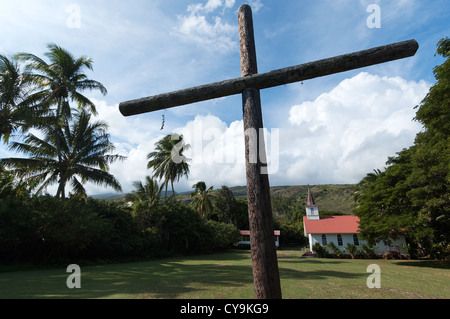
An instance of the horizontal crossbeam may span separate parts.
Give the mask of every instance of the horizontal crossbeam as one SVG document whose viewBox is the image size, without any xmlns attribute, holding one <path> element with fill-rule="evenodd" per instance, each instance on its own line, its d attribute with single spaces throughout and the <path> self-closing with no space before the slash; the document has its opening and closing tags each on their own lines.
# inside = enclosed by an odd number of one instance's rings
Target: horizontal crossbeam
<svg viewBox="0 0 450 319">
<path fill-rule="evenodd" d="M 413 56 L 417 51 L 419 47 L 418 43 L 414 40 L 410 40 L 392 44 L 312 62 L 276 70 L 266 73 L 250 75 L 245 77 L 236 78 L 172 92 L 128 101 L 120 103 L 119 108 L 122 115 L 127 116 L 135 115 L 169 108 L 242 93 L 247 88 L 263 89 L 287 84 L 343 72 L 378 64 Z"/>
</svg>

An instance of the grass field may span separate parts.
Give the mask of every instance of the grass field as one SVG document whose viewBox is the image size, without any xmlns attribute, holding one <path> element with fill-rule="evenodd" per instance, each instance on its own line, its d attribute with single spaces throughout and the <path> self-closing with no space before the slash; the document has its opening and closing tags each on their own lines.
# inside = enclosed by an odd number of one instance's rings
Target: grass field
<svg viewBox="0 0 450 319">
<path fill-rule="evenodd" d="M 173 258 L 143 262 L 87 266 L 81 265 L 81 289 L 67 289 L 66 281 L 70 273 L 66 273 L 66 268 L 62 268 L 6 272 L 0 273 L 0 298 L 117 298 L 134 299 L 138 298 L 193 299 L 253 299 L 253 290 L 250 251 L 231 250 L 223 253 L 183 258 Z M 450 269 L 448 265 L 432 261 L 343 260 L 337 259 L 323 259 L 299 258 L 299 250 L 279 250 L 278 254 L 283 298 L 292 299 L 317 298 L 321 299 L 352 298 L 376 299 L 395 298 L 450 298 Z M 381 289 L 367 289 L 366 281 L 370 273 L 366 272 L 369 264 L 378 264 L 381 269 Z"/>
</svg>

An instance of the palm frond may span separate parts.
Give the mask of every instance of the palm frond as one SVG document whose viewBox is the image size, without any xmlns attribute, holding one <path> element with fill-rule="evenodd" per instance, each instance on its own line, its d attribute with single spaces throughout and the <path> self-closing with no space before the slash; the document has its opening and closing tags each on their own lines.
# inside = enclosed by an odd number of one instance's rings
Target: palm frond
<svg viewBox="0 0 450 319">
<path fill-rule="evenodd" d="M 77 104 L 78 109 L 84 109 L 88 108 L 90 112 L 94 115 L 98 115 L 95 104 L 86 97 L 83 95 L 75 91 L 73 93 L 72 91 L 71 98 L 73 102 L 74 100 Z"/>
<path fill-rule="evenodd" d="M 71 179 L 71 184 L 72 188 L 75 193 L 74 194 L 78 196 L 87 197 L 86 191 L 83 185 L 78 180 L 74 175 Z"/>
<path fill-rule="evenodd" d="M 98 90 L 104 95 L 108 94 L 107 93 L 107 89 L 104 86 L 104 85 L 99 82 L 94 80 L 84 79 L 85 80 L 77 81 L 77 87 L 78 89 L 83 91 L 86 90 Z"/>
</svg>

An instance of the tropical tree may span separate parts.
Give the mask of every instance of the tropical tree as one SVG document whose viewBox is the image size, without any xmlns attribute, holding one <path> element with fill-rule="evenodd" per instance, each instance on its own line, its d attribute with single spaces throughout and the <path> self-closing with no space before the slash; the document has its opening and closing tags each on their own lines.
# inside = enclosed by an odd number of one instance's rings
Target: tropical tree
<svg viewBox="0 0 450 319">
<path fill-rule="evenodd" d="M 376 180 L 380 174 L 383 172 L 379 169 L 373 169 L 374 173 L 368 173 L 356 186 L 355 193 L 354 191 L 353 198 L 356 204 L 357 203 L 358 203 L 360 199 L 369 188 Z"/>
<path fill-rule="evenodd" d="M 423 241 L 428 241 L 431 248 L 431 255 L 437 258 L 450 258 L 450 199 L 449 192 L 450 170 L 450 79 L 450 39 L 446 37 L 438 42 L 436 53 L 446 59 L 442 64 L 435 67 L 433 71 L 437 81 L 432 87 L 417 109 L 415 120 L 423 125 L 423 130 L 417 134 L 414 145 L 415 150 L 410 158 L 413 168 L 412 173 L 408 176 L 407 183 L 411 186 L 411 190 L 407 195 L 411 200 L 413 206 L 417 208 L 420 219 L 427 228 L 433 230 L 432 235 L 421 236 Z M 422 240 L 417 237 L 413 239 L 416 243 Z"/>
<path fill-rule="evenodd" d="M 112 186 L 116 191 L 121 191 L 121 187 L 118 181 L 108 172 L 110 164 L 118 160 L 124 160 L 123 156 L 109 154 L 114 150 L 114 146 L 109 140 L 106 123 L 99 121 L 90 123 L 91 115 L 86 111 L 82 110 L 71 124 L 59 130 L 58 137 L 54 133 L 55 129 L 51 127 L 42 128 L 43 139 L 31 133 L 27 134 L 23 142 L 14 142 L 10 144 L 10 148 L 30 156 L 30 158 L 10 158 L 0 160 L 0 164 L 10 167 L 15 174 L 27 181 L 28 185 L 40 193 L 50 185 L 57 182 L 58 186 L 56 197 L 65 198 L 65 190 L 68 183 L 73 187 L 74 195 L 87 196 L 83 185 L 88 181 L 100 185 Z"/>
<path fill-rule="evenodd" d="M 5 197 L 11 196 L 15 198 L 26 197 L 29 195 L 28 186 L 22 181 L 16 179 L 12 173 L 6 170 L 0 165 L 0 203 L 2 198 L 7 198 Z"/>
<path fill-rule="evenodd" d="M 398 153 L 387 161 L 388 168 L 372 178 L 368 184 L 363 179 L 364 192 L 356 197 L 357 205 L 354 213 L 360 217 L 360 227 L 363 236 L 371 243 L 393 237 L 397 234 L 404 234 L 411 246 L 410 253 L 419 256 L 430 256 L 436 258 L 450 258 L 450 200 L 448 194 L 448 183 L 450 179 L 449 159 L 450 155 L 450 94 L 450 39 L 446 38 L 438 42 L 437 54 L 442 55 L 446 60 L 443 64 L 436 67 L 434 73 L 437 81 L 432 87 L 417 109 L 415 120 L 423 125 L 423 130 L 417 135 L 413 146 Z"/>
<path fill-rule="evenodd" d="M 213 210 L 212 214 L 208 218 L 212 217 L 220 222 L 231 223 L 236 223 L 237 215 L 237 205 L 236 200 L 233 193 L 227 186 L 223 185 L 222 188 L 217 191 L 214 197 L 213 204 Z"/>
<path fill-rule="evenodd" d="M 155 151 L 148 154 L 147 159 L 149 160 L 147 166 L 148 169 L 153 169 L 153 177 L 163 181 L 162 187 L 165 186 L 165 199 L 167 196 L 167 190 L 168 184 L 170 181 L 172 192 L 175 195 L 173 183 L 180 180 L 181 177 L 185 176 L 187 177 L 189 173 L 189 167 L 188 160 L 183 154 L 184 150 L 188 149 L 189 145 L 184 143 L 183 135 L 169 134 L 155 144 Z"/>
<path fill-rule="evenodd" d="M 6 144 L 8 142 L 11 134 L 20 129 L 25 130 L 28 124 L 34 116 L 33 110 L 31 107 L 32 103 L 32 99 L 29 97 L 35 87 L 27 74 L 22 72 L 17 61 L 4 55 L 0 55 L 0 138 L 1 136 Z"/>
<path fill-rule="evenodd" d="M 207 189 L 205 182 L 201 181 L 193 185 L 194 190 L 191 194 L 191 198 L 193 198 L 193 201 L 191 203 L 195 209 L 199 212 L 200 216 L 205 217 L 207 213 L 213 210 L 212 200 L 213 196 L 212 194 L 213 186 L 212 186 Z"/>
<path fill-rule="evenodd" d="M 69 101 L 76 102 L 79 109 L 89 109 L 91 113 L 96 114 L 96 108 L 94 103 L 80 92 L 98 90 L 105 96 L 108 90 L 99 82 L 90 79 L 83 73 L 85 69 L 93 70 L 93 60 L 84 56 L 76 58 L 69 52 L 56 44 L 51 43 L 46 46 L 49 51 L 44 54 L 49 60 L 49 64 L 38 56 L 28 53 L 20 53 L 15 56 L 20 61 L 26 62 L 25 70 L 28 72 L 28 76 L 36 83 L 41 90 L 35 93 L 35 100 L 40 100 L 41 104 L 49 109 L 54 117 L 63 125 L 71 116 L 72 112 Z"/>
<path fill-rule="evenodd" d="M 87 90 L 99 90 L 104 96 L 107 92 L 106 88 L 99 82 L 90 79 L 83 73 L 86 68 L 92 71 L 93 67 L 93 61 L 89 58 L 84 56 L 76 58 L 69 52 L 53 43 L 47 45 L 48 51 L 44 55 L 48 58 L 49 64 L 41 58 L 33 54 L 27 53 L 19 53 L 14 57 L 19 61 L 26 63 L 25 70 L 28 79 L 36 85 L 38 90 L 27 98 L 35 103 L 38 116 L 34 116 L 31 126 L 44 130 L 48 134 L 53 134 L 55 143 L 58 161 L 61 162 L 63 158 L 62 146 L 64 137 L 62 132 L 64 127 L 68 127 L 72 116 L 72 110 L 69 101 L 76 102 L 79 109 L 88 109 L 91 113 L 96 114 L 96 108 L 94 103 L 81 93 Z"/>
<path fill-rule="evenodd" d="M 160 199 L 161 187 L 158 186 L 157 181 L 153 179 L 149 176 L 146 176 L 144 185 L 141 181 L 137 181 L 133 183 L 135 190 L 130 193 L 127 197 L 127 200 L 132 201 L 133 204 L 143 206 L 147 208 L 152 208 L 158 205 Z"/>
</svg>

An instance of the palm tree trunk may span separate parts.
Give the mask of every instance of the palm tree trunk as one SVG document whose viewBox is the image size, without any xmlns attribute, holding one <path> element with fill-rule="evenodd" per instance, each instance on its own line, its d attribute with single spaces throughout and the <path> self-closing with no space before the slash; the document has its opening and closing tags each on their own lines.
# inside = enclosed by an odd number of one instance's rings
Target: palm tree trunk
<svg viewBox="0 0 450 319">
<path fill-rule="evenodd" d="M 171 180 L 171 182 L 172 196 L 174 196 L 175 195 L 173 183 L 173 180 Z"/>
<path fill-rule="evenodd" d="M 62 162 L 61 145 L 60 136 L 61 138 L 60 131 L 61 129 L 62 131 L 62 126 L 60 125 L 61 109 L 62 105 L 61 104 L 61 99 L 58 103 L 58 106 L 56 112 L 55 134 L 55 141 L 58 159 L 59 164 L 60 163 Z M 61 187 L 61 183 L 57 191 L 59 192 Z M 63 180 L 61 175 L 61 181 Z"/>
<path fill-rule="evenodd" d="M 65 182 L 61 176 L 61 180 L 60 180 L 57 192 L 56 197 L 59 198 L 65 199 Z"/>
</svg>

